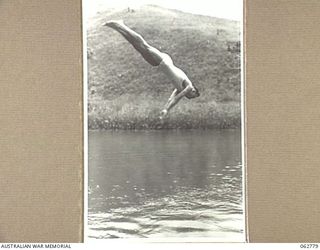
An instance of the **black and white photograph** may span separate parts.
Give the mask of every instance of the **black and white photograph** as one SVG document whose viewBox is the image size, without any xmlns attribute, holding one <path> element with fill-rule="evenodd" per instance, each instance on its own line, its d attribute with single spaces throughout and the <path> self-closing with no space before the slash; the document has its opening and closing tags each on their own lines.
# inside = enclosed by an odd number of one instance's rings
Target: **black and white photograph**
<svg viewBox="0 0 320 250">
<path fill-rule="evenodd" d="M 243 4 L 241 0 L 192 0 L 188 1 L 176 0 L 89 0 L 84 2 L 87 65 L 88 165 L 88 223 L 86 237 L 90 239 L 136 239 L 156 241 L 203 242 L 245 242 L 245 204 L 244 180 L 245 174 L 243 132 L 242 30 L 243 24 Z"/>
</svg>

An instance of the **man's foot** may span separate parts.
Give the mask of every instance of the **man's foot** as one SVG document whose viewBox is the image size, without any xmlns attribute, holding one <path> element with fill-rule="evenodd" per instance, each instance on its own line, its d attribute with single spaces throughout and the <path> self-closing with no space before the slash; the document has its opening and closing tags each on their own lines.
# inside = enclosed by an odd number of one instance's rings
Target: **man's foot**
<svg viewBox="0 0 320 250">
<path fill-rule="evenodd" d="M 103 26 L 107 26 L 112 28 L 117 26 L 121 26 L 124 25 L 124 21 L 122 20 L 109 20 L 111 21 L 107 21 Z"/>
</svg>

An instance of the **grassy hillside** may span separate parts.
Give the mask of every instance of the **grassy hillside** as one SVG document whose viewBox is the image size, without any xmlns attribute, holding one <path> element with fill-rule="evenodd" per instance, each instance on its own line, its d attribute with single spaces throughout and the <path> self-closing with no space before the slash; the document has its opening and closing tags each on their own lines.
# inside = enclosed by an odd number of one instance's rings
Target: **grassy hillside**
<svg viewBox="0 0 320 250">
<path fill-rule="evenodd" d="M 189 14 L 173 10 L 169 10 L 155 6 L 145 6 L 134 11 L 108 12 L 99 14 L 89 27 L 88 32 L 88 49 L 89 107 L 88 112 L 90 129 L 123 129 L 198 128 L 227 128 L 240 126 L 240 53 L 237 46 L 240 38 L 240 30 L 238 22 L 197 15 Z M 149 43 L 162 51 L 171 55 L 175 64 L 186 72 L 190 79 L 198 88 L 201 94 L 199 98 L 189 100 L 185 98 L 175 107 L 171 111 L 168 117 L 162 121 L 159 118 L 159 113 L 165 104 L 173 89 L 172 85 L 165 75 L 156 68 L 149 65 L 119 33 L 101 25 L 106 21 L 112 19 L 123 19 L 127 25 L 142 35 Z"/>
</svg>

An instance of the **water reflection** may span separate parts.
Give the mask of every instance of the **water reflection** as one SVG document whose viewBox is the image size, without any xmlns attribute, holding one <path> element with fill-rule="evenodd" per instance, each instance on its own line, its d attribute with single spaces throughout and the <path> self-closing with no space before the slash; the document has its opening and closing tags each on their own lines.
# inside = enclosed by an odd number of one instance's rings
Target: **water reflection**
<svg viewBox="0 0 320 250">
<path fill-rule="evenodd" d="M 243 240 L 242 194 L 241 144 L 240 130 L 206 131 L 200 131 L 118 131 L 90 132 L 89 141 L 89 231 L 90 237 L 97 238 L 160 237 L 209 237 L 213 239 L 232 240 Z"/>
</svg>

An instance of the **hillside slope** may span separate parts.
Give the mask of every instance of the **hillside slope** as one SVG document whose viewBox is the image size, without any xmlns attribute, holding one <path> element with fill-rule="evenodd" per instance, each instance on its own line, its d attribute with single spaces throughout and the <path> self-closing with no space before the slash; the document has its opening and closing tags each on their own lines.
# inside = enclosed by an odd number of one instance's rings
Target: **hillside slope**
<svg viewBox="0 0 320 250">
<path fill-rule="evenodd" d="M 189 14 L 173 10 L 169 10 L 155 6 L 145 6 L 134 11 L 108 12 L 100 13 L 88 30 L 88 70 L 89 88 L 88 92 L 89 110 L 89 129 L 107 129 L 111 128 L 130 129 L 161 128 L 217 128 L 240 127 L 240 52 L 238 51 L 240 27 L 238 22 L 210 17 Z M 185 98 L 173 110 L 164 121 L 160 121 L 158 115 L 174 88 L 166 76 L 155 67 L 151 67 L 119 33 L 107 27 L 101 26 L 104 22 L 113 19 L 123 19 L 127 25 L 142 35 L 149 43 L 162 51 L 171 55 L 175 64 L 186 72 L 190 79 L 198 88 L 201 94 L 200 98 L 189 100 Z"/>
</svg>

